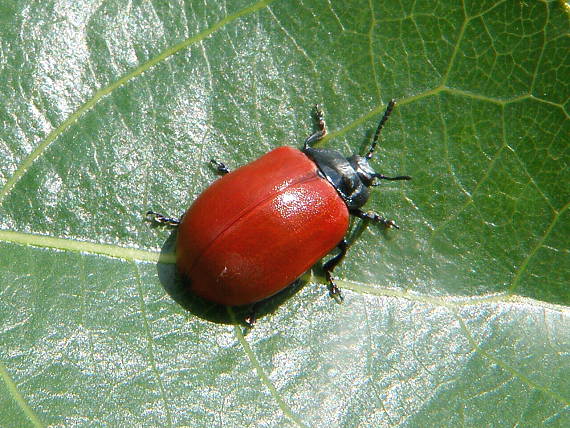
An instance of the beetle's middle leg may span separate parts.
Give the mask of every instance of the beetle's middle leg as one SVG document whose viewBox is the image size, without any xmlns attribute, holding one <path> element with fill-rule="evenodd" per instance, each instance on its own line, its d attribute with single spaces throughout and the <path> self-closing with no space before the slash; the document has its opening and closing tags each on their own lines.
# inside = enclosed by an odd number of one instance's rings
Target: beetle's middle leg
<svg viewBox="0 0 570 428">
<path fill-rule="evenodd" d="M 365 212 L 359 209 L 354 209 L 350 211 L 351 214 L 364 220 L 371 221 L 375 223 L 381 223 L 386 229 L 390 228 L 399 229 L 399 227 L 393 220 L 389 220 L 380 216 L 380 215 L 374 212 Z"/>
<path fill-rule="evenodd" d="M 338 287 L 335 282 L 335 279 L 332 273 L 334 269 L 342 260 L 345 256 L 347 252 L 348 248 L 348 244 L 346 239 L 342 239 L 337 246 L 339 253 L 323 265 L 323 269 L 325 273 L 327 280 L 329 283 L 329 290 L 330 296 L 334 298 L 340 304 L 344 299 L 339 288 Z"/>
<path fill-rule="evenodd" d="M 159 213 L 149 210 L 146 214 L 146 218 L 147 220 L 156 224 L 167 226 L 173 228 L 178 227 L 180 223 L 180 219 L 173 217 L 169 217 Z M 225 164 L 214 159 L 210 160 L 210 162 L 216 169 L 218 173 L 224 175 L 230 172 L 229 168 Z"/>
</svg>

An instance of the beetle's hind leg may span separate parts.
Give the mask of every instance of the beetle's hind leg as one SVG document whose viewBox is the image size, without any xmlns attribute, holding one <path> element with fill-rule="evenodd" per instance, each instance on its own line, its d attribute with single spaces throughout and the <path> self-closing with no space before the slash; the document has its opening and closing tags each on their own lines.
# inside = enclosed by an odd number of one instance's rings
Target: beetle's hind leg
<svg viewBox="0 0 570 428">
<path fill-rule="evenodd" d="M 228 167 L 225 164 L 214 159 L 211 159 L 210 162 L 216 169 L 218 173 L 222 174 L 223 175 L 228 174 L 230 171 Z"/>
<path fill-rule="evenodd" d="M 244 319 L 244 322 L 249 329 L 250 327 L 250 329 L 254 327 L 257 321 L 257 315 L 260 305 L 261 302 L 256 302 L 250 306 L 248 313 Z"/>
<path fill-rule="evenodd" d="M 345 238 L 336 246 L 339 250 L 339 254 L 338 254 L 324 264 L 323 267 L 327 280 L 329 284 L 329 292 L 330 296 L 334 298 L 338 303 L 342 303 L 344 299 L 339 288 L 338 287 L 335 282 L 335 279 L 332 273 L 334 269 L 342 260 L 345 256 L 347 252 L 348 248 L 348 244 Z"/>
<path fill-rule="evenodd" d="M 304 149 L 307 149 L 311 144 L 316 142 L 322 139 L 327 133 L 327 129 L 323 111 L 320 108 L 318 104 L 315 104 L 314 109 L 314 116 L 316 121 L 317 127 L 317 131 L 315 132 L 306 139 L 304 143 Z"/>
<path fill-rule="evenodd" d="M 147 211 L 146 216 L 147 220 L 156 224 L 163 225 L 174 228 L 179 226 L 180 222 L 180 219 L 172 217 L 167 217 L 159 213 L 151 211 Z"/>
</svg>

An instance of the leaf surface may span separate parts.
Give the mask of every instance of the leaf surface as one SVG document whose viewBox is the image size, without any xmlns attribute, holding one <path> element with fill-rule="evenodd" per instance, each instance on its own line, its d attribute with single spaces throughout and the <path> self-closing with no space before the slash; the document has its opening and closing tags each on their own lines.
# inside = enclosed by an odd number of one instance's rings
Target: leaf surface
<svg viewBox="0 0 570 428">
<path fill-rule="evenodd" d="M 239 1 L 233 2 L 0 2 L 0 349 L 0 426 L 439 426 L 568 426 L 570 422 L 570 223 L 567 6 L 561 1 L 317 1 Z M 346 297 L 342 306 L 329 299 L 319 266 L 304 276 L 300 284 L 265 305 L 258 325 L 249 333 L 239 324 L 240 311 L 224 311 L 188 296 L 180 287 L 173 264 L 172 235 L 142 221 L 148 209 L 178 216 L 216 176 L 207 163 L 213 157 L 235 168 L 282 144 L 298 146 L 311 131 L 311 106 L 318 102 L 324 107 L 330 132 L 325 144 L 344 153 L 363 152 L 389 98 L 398 98 L 398 106 L 386 126 L 373 165 L 385 175 L 410 174 L 414 181 L 390 183 L 375 188 L 367 207 L 399 222 L 399 232 L 352 224 L 350 253 L 336 272 Z"/>
</svg>

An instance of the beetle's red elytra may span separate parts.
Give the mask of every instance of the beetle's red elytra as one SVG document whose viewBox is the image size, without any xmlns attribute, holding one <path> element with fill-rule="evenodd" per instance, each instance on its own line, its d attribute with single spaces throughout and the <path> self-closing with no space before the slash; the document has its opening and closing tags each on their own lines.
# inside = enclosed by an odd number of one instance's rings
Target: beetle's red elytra
<svg viewBox="0 0 570 428">
<path fill-rule="evenodd" d="M 180 220 L 149 211 L 146 216 L 153 221 L 178 228 L 176 251 L 177 268 L 188 281 L 192 291 L 203 298 L 224 305 L 235 306 L 259 302 L 284 289 L 337 246 L 340 252 L 323 265 L 329 284 L 331 295 L 340 301 L 342 297 L 332 275 L 333 270 L 348 252 L 345 237 L 348 230 L 350 215 L 382 224 L 388 228 L 397 228 L 395 223 L 376 214 L 360 210 L 369 198 L 369 187 L 379 185 L 378 180 L 410 180 L 408 176 L 387 177 L 374 171 L 368 162 L 374 153 L 380 133 L 395 104 L 395 100 L 391 100 L 376 130 L 369 150 L 365 156 L 354 155 L 346 159 L 337 151 L 310 147 L 313 143 L 321 139 L 327 132 L 322 111 L 315 107 L 318 130 L 306 139 L 302 150 L 286 146 L 278 147 L 256 160 L 232 172 L 223 163 L 211 160 L 223 177 L 217 180 L 198 197 Z"/>
<path fill-rule="evenodd" d="M 349 214 L 347 207 L 332 185 L 319 175 L 316 165 L 298 149 L 284 146 L 275 149 L 256 160 L 224 176 L 215 182 L 198 197 L 185 214 L 178 229 L 176 253 L 178 269 L 192 281 L 192 290 L 197 294 L 216 303 L 234 306 L 260 301 L 282 290 L 333 249 L 343 238 L 348 228 Z"/>
</svg>

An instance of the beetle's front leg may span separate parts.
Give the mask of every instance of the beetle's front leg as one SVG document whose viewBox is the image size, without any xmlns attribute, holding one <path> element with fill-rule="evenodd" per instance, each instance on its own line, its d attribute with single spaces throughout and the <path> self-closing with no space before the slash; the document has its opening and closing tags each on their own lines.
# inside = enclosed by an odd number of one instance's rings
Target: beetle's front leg
<svg viewBox="0 0 570 428">
<path fill-rule="evenodd" d="M 167 217 L 159 213 L 151 211 L 147 211 L 146 216 L 147 220 L 157 224 L 163 225 L 174 228 L 178 227 L 180 223 L 180 219 L 172 217 Z"/>
<path fill-rule="evenodd" d="M 378 214 L 374 212 L 365 212 L 359 209 L 354 209 L 350 211 L 351 214 L 364 220 L 370 221 L 382 224 L 386 229 L 391 228 L 400 229 L 393 220 L 389 220 L 382 217 Z"/>
<path fill-rule="evenodd" d="M 342 303 L 344 299 L 338 286 L 336 285 L 334 275 L 333 277 L 332 272 L 336 266 L 340 263 L 345 256 L 348 249 L 348 242 L 344 239 L 336 246 L 339 250 L 339 254 L 338 254 L 323 265 L 323 269 L 325 272 L 326 277 L 329 284 L 329 290 L 330 296 L 334 298 L 338 303 Z"/>
<path fill-rule="evenodd" d="M 307 149 L 311 144 L 316 142 L 320 140 L 327 134 L 327 130 L 323 112 L 317 103 L 314 107 L 314 115 L 317 125 L 317 131 L 315 132 L 306 139 L 304 143 L 304 149 Z"/>
</svg>

